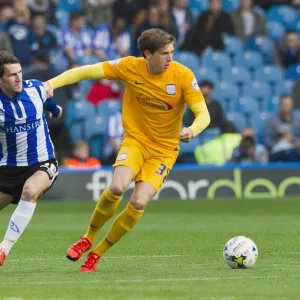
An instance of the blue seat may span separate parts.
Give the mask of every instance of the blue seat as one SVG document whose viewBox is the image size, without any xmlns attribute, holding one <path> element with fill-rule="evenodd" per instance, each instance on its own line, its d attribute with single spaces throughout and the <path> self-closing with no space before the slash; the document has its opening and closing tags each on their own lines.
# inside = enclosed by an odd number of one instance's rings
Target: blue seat
<svg viewBox="0 0 300 300">
<path fill-rule="evenodd" d="M 204 55 L 202 58 L 202 66 L 208 68 L 214 68 L 219 74 L 223 71 L 226 70 L 231 67 L 231 61 L 229 57 L 224 52 L 220 51 L 215 51 Z"/>
<path fill-rule="evenodd" d="M 81 0 L 62 0 L 58 1 L 58 9 L 63 10 L 69 12 L 75 11 L 79 11 L 83 9 L 82 8 Z"/>
<path fill-rule="evenodd" d="M 106 139 L 107 117 L 108 116 L 100 115 L 94 115 L 96 116 L 86 119 L 84 124 L 85 126 L 85 135 L 90 147 L 91 156 L 101 159 L 103 158 L 103 151 Z"/>
<path fill-rule="evenodd" d="M 253 51 L 245 51 L 242 55 L 236 56 L 235 61 L 234 59 L 235 66 L 247 68 L 246 69 L 253 73 L 255 71 L 263 65 L 263 58 L 261 54 L 257 52 Z"/>
<path fill-rule="evenodd" d="M 116 98 L 112 98 L 110 99 L 106 99 L 105 101 L 101 101 L 96 107 L 96 113 L 100 115 L 109 116 L 109 115 L 118 111 L 121 111 L 122 103 L 122 102 L 120 99 Z"/>
<path fill-rule="evenodd" d="M 192 70 L 194 72 L 200 68 L 200 60 L 198 56 L 195 53 L 187 51 L 179 51 L 174 53 L 173 58 L 176 61 L 186 66 Z"/>
<path fill-rule="evenodd" d="M 188 6 L 192 13 L 194 17 L 195 22 L 196 21 L 201 13 L 202 12 L 208 10 L 209 6 L 208 5 L 208 0 L 190 0 Z"/>
<path fill-rule="evenodd" d="M 239 131 L 239 132 L 244 128 L 246 127 L 246 120 L 244 116 L 239 113 L 228 113 L 227 116 L 227 120 L 233 123 L 236 127 L 237 131 Z"/>
<path fill-rule="evenodd" d="M 68 128 L 72 142 L 86 138 L 86 133 L 84 128 L 84 124 L 87 119 L 91 118 L 93 119 L 95 115 L 95 111 L 93 105 L 86 101 L 70 101 L 68 104 L 66 117 L 65 122 L 65 126 Z"/>
<path fill-rule="evenodd" d="M 246 42 L 246 49 L 249 50 L 259 52 L 263 57 L 265 65 L 266 64 L 272 64 L 274 60 L 275 49 L 274 48 L 274 43 L 269 37 L 263 36 L 259 36 L 257 37 L 253 37 L 249 38 Z"/>
<path fill-rule="evenodd" d="M 56 15 L 57 20 L 57 24 L 59 28 L 65 28 L 69 26 L 70 13 L 69 12 L 64 10 L 60 10 L 58 9 L 55 15 Z"/>
<path fill-rule="evenodd" d="M 293 27 L 297 20 L 297 13 L 296 9 L 295 9 L 290 6 L 286 5 L 283 5 L 279 6 L 274 6 L 269 9 L 267 13 L 267 17 L 268 21 L 276 21 L 282 23 L 286 28 L 290 29 L 294 29 Z"/>
<path fill-rule="evenodd" d="M 239 8 L 240 4 L 240 0 L 223 0 L 222 7 L 224 11 L 230 11 L 237 10 Z"/>
<path fill-rule="evenodd" d="M 248 86 L 246 86 L 243 92 L 243 96 L 245 97 L 249 96 L 255 99 L 259 106 L 260 111 L 263 111 L 268 109 L 268 105 L 269 101 L 272 96 L 271 90 L 270 86 L 266 83 L 261 81 L 254 81 Z"/>
<path fill-rule="evenodd" d="M 285 34 L 285 27 L 281 23 L 274 21 L 270 21 L 268 22 L 267 23 L 267 32 L 269 37 L 273 40 L 278 41 L 284 38 Z"/>
<path fill-rule="evenodd" d="M 233 59 L 237 56 L 238 56 L 244 52 L 244 48 L 243 43 L 239 38 L 231 36 L 225 35 L 224 34 L 223 41 L 224 39 L 225 48 L 225 52 Z"/>
<path fill-rule="evenodd" d="M 49 57 L 50 61 L 55 69 L 59 72 L 63 72 L 67 70 L 68 66 L 68 61 L 64 54 L 62 50 L 58 49 L 54 49 L 56 50 L 51 50 L 49 53 Z"/>
<path fill-rule="evenodd" d="M 248 70 L 244 68 L 240 67 L 233 67 L 232 69 L 227 72 L 223 72 L 221 77 L 223 82 L 224 81 L 230 82 L 235 84 L 239 87 L 239 91 L 241 95 L 242 93 L 243 87 L 248 84 L 250 84 L 251 80 L 250 74 Z"/>
<path fill-rule="evenodd" d="M 182 155 L 187 153 L 191 153 L 193 154 L 196 147 L 200 144 L 201 144 L 200 141 L 199 136 L 194 137 L 196 138 L 191 139 L 189 143 L 186 143 L 180 142 L 180 152 L 178 152 Z"/>
<path fill-rule="evenodd" d="M 235 105 L 236 107 L 236 102 L 239 97 L 239 90 L 237 86 L 233 83 L 225 82 L 221 82 L 221 83 L 217 85 L 213 93 L 213 98 L 219 101 L 221 104 L 224 110 L 229 111 L 234 111 Z"/>
<path fill-rule="evenodd" d="M 296 65 L 293 65 L 289 66 L 286 70 L 285 77 L 286 79 L 297 80 L 299 77 L 300 79 L 300 64 Z"/>
<path fill-rule="evenodd" d="M 196 72 L 194 73 L 196 78 L 198 82 L 200 82 L 204 80 L 208 80 L 212 82 L 215 85 L 217 85 L 219 81 L 218 76 L 216 71 L 210 68 L 201 68 Z"/>
<path fill-rule="evenodd" d="M 259 113 L 259 107 L 258 103 L 255 98 L 249 97 L 243 97 L 239 99 L 237 103 L 237 112 L 241 112 L 239 113 L 244 114 L 245 117 L 248 118 L 254 115 Z"/>
<path fill-rule="evenodd" d="M 272 113 L 277 113 L 279 111 L 280 101 L 280 97 L 276 96 L 274 96 L 269 100 L 268 107 L 268 111 Z"/>
<path fill-rule="evenodd" d="M 254 6 L 253 10 L 258 13 L 265 18 L 266 13 L 264 9 L 262 7 L 258 6 Z"/>
<path fill-rule="evenodd" d="M 81 56 L 76 59 L 79 64 L 82 65 L 86 65 L 99 63 L 100 61 L 99 57 L 98 57 L 94 55 L 83 55 L 85 56 Z"/>
<path fill-rule="evenodd" d="M 257 81 L 263 81 L 269 84 L 271 88 L 272 96 L 276 96 L 280 94 L 281 94 L 282 90 L 283 78 L 283 72 L 281 68 L 276 66 L 267 66 L 263 68 L 258 70 L 254 73 L 254 80 Z"/>
<path fill-rule="evenodd" d="M 283 91 L 285 91 L 282 93 L 286 94 L 291 95 L 293 91 L 295 85 L 295 81 L 290 79 L 288 79 L 284 81 Z"/>
<path fill-rule="evenodd" d="M 220 128 L 207 128 L 206 130 L 199 135 L 200 143 L 203 144 L 204 144 L 216 138 L 220 135 L 221 135 L 221 131 Z"/>
</svg>

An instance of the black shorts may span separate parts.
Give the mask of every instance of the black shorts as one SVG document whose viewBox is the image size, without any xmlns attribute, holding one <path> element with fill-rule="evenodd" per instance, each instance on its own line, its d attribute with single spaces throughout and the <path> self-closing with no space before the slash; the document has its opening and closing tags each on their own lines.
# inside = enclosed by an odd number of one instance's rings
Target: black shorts
<svg viewBox="0 0 300 300">
<path fill-rule="evenodd" d="M 4 166 L 0 166 L 0 192 L 13 196 L 12 204 L 17 204 L 19 201 L 22 193 L 23 187 L 27 179 L 31 177 L 35 172 L 39 171 L 43 171 L 47 173 L 51 182 L 48 188 L 44 192 L 44 193 L 51 188 L 56 179 L 58 175 L 58 163 L 55 158 L 54 158 L 47 161 L 35 164 L 31 166 L 19 167 Z"/>
</svg>

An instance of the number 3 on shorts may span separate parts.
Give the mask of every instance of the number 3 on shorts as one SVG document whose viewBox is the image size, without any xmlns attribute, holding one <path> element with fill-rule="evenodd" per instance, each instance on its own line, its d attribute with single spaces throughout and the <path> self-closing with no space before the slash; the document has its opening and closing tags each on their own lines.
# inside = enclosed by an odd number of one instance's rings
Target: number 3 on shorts
<svg viewBox="0 0 300 300">
<path fill-rule="evenodd" d="M 159 174 L 157 175 L 162 176 L 165 171 L 166 171 L 166 174 L 163 179 L 163 182 L 165 182 L 170 171 L 165 164 L 160 164 L 160 166 L 156 172 L 156 174 Z"/>
</svg>

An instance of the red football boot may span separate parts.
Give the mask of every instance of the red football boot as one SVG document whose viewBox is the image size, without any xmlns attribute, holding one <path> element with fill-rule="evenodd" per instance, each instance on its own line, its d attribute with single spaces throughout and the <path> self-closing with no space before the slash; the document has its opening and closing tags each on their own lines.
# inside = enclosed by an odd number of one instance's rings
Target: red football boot
<svg viewBox="0 0 300 300">
<path fill-rule="evenodd" d="M 6 254 L 4 249 L 0 247 L 0 266 L 2 266 L 6 258 Z"/>
<path fill-rule="evenodd" d="M 83 272 L 95 272 L 96 270 L 97 265 L 100 259 L 100 256 L 95 253 L 91 253 L 93 252 L 89 253 L 84 264 L 81 266 L 80 271 Z"/>
<path fill-rule="evenodd" d="M 72 261 L 76 261 L 86 252 L 91 248 L 92 244 L 87 238 L 81 237 L 80 236 L 80 240 L 68 248 L 67 253 L 67 258 Z"/>
</svg>

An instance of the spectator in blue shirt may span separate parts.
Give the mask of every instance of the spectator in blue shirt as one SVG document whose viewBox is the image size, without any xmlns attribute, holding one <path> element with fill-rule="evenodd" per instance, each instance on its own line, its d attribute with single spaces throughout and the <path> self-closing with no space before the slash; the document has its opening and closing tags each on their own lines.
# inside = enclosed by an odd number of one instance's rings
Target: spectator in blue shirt
<svg viewBox="0 0 300 300">
<path fill-rule="evenodd" d="M 90 55 L 92 51 L 91 47 L 92 45 L 92 37 L 90 32 L 84 28 L 86 24 L 86 20 L 84 14 L 80 12 L 75 11 L 70 14 L 70 23 L 71 23 L 70 27 L 62 31 L 61 40 L 61 45 L 62 45 L 66 55 L 71 62 L 78 57 L 86 55 Z"/>
<path fill-rule="evenodd" d="M 118 57 L 129 56 L 130 52 L 131 39 L 129 33 L 125 31 L 126 27 L 126 23 L 125 19 L 121 17 L 113 18 L 111 25 L 101 25 L 97 28 L 95 36 L 93 42 L 93 46 L 95 53 L 101 60 L 114 59 Z"/>
<path fill-rule="evenodd" d="M 46 29 L 46 20 L 45 16 L 41 14 L 36 14 L 38 15 L 35 15 L 32 21 L 32 26 L 34 34 L 35 33 L 37 45 L 37 50 L 39 53 L 44 52 L 42 53 L 48 54 L 50 50 L 55 49 L 57 45 L 57 41 L 55 35 L 50 31 Z"/>
</svg>

